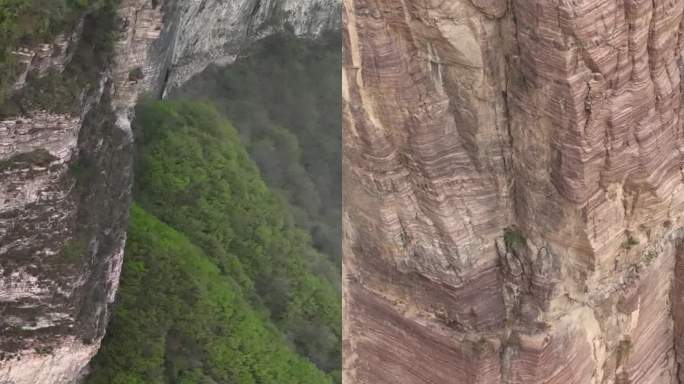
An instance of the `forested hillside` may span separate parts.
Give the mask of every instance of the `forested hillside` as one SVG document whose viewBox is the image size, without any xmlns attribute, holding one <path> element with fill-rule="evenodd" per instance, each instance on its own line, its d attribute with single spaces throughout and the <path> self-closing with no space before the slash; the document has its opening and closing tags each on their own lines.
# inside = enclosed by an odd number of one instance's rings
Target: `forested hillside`
<svg viewBox="0 0 684 384">
<path fill-rule="evenodd" d="M 139 206 L 134 208 L 117 306 L 101 351 L 93 362 L 89 383 L 325 383 L 332 380 L 339 381 L 340 293 L 336 285 L 337 269 L 330 261 L 312 248 L 308 234 L 294 226 L 287 206 L 268 189 L 230 124 L 208 105 L 188 102 L 152 102 L 142 104 L 137 113 L 137 163 L 135 196 Z"/>
<path fill-rule="evenodd" d="M 294 38 L 291 34 L 284 33 L 269 37 L 258 43 L 234 64 L 226 67 L 213 67 L 193 79 L 172 96 L 178 98 L 205 99 L 213 104 L 234 123 L 248 151 L 259 167 L 266 183 L 293 207 L 297 224 L 311 232 L 316 248 L 328 255 L 340 266 L 341 178 L 340 166 L 341 130 L 340 99 L 341 91 L 341 43 L 339 33 L 330 33 L 315 41 Z"/>
</svg>

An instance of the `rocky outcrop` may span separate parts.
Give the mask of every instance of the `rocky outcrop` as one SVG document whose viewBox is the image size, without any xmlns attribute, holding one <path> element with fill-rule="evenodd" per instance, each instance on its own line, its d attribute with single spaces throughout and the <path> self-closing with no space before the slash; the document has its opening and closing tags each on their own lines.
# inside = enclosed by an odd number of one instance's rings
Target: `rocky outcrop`
<svg viewBox="0 0 684 384">
<path fill-rule="evenodd" d="M 344 317 L 344 374 L 346 383 L 591 384 L 671 384 L 684 382 L 679 366 L 683 360 L 681 290 L 683 187 L 682 177 L 681 62 L 684 3 L 663 1 L 561 0 L 478 1 L 468 0 L 414 2 L 398 0 L 343 0 L 344 67 L 343 71 Z"/>
<path fill-rule="evenodd" d="M 83 24 L 82 22 L 77 25 L 74 31 L 68 34 L 60 34 L 52 43 L 46 44 L 42 44 L 33 48 L 21 48 L 10 53 L 17 59 L 19 66 L 17 78 L 14 85 L 14 89 L 18 90 L 24 87 L 29 73 L 39 77 L 43 76 L 50 70 L 55 70 L 61 72 L 65 69 L 66 64 L 72 59 L 75 49 L 78 45 L 78 40 L 82 32 Z"/>
<path fill-rule="evenodd" d="M 180 85 L 202 71 L 210 64 L 226 65 L 232 63 L 243 48 L 255 41 L 283 28 L 290 28 L 297 36 L 314 37 L 329 30 L 338 30 L 340 25 L 340 0 L 236 0 L 232 1 L 214 0 L 170 0 L 165 3 L 165 26 L 161 37 L 153 49 L 153 54 L 157 59 L 149 63 L 145 71 L 150 87 L 161 94 Z"/>
<path fill-rule="evenodd" d="M 17 116 L 5 117 L 0 123 L 0 300 L 0 382 L 16 384 L 31 383 L 71 383 L 78 377 L 98 348 L 108 317 L 108 306 L 113 302 L 122 261 L 131 181 L 131 133 L 128 119 L 140 87 L 127 78 L 134 66 L 146 61 L 146 51 L 161 27 L 161 11 L 144 0 L 122 0 L 118 13 L 125 25 L 114 50 L 116 61 L 89 87 L 82 90 L 83 95 L 69 111 L 29 110 Z M 78 37 L 69 39 L 59 38 L 57 43 L 20 51 L 30 59 L 15 88 L 22 88 L 28 74 L 38 79 L 50 71 L 62 72 L 76 50 L 82 49 Z"/>
</svg>

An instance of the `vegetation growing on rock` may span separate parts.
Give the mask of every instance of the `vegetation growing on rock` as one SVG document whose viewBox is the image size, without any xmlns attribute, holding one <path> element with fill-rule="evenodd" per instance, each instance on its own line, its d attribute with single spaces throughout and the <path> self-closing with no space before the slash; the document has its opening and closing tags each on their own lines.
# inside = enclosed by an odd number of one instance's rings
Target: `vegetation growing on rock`
<svg viewBox="0 0 684 384">
<path fill-rule="evenodd" d="M 527 241 L 524 235 L 521 230 L 516 227 L 512 226 L 513 227 L 508 227 L 504 229 L 504 241 L 508 249 L 518 249 L 524 246 Z"/>
<path fill-rule="evenodd" d="M 12 51 L 20 47 L 32 48 L 39 43 L 49 43 L 60 33 L 74 29 L 79 19 L 85 18 L 84 31 L 73 61 L 64 74 L 53 73 L 40 80 L 36 79 L 35 84 L 29 84 L 29 88 L 17 97 L 11 105 L 0 108 L 0 114 L 5 114 L 29 107 L 46 109 L 62 112 L 70 109 L 89 79 L 94 77 L 111 59 L 110 54 L 113 47 L 116 20 L 115 11 L 116 0 L 0 0 L 0 41 L 4 41 L 0 49 L 0 103 L 4 102 L 10 92 L 18 70 L 16 60 Z"/>
</svg>

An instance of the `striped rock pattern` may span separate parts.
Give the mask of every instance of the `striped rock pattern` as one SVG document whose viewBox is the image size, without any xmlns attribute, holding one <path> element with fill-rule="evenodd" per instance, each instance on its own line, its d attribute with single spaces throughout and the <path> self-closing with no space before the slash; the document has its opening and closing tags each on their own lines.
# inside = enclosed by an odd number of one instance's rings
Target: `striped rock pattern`
<svg viewBox="0 0 684 384">
<path fill-rule="evenodd" d="M 684 208 L 681 108 L 683 1 L 595 0 L 425 0 L 343 0 L 344 65 L 343 69 L 344 321 L 344 375 L 347 383 L 554 384 L 684 384 L 684 317 L 682 223 Z"/>
<path fill-rule="evenodd" d="M 99 82 L 85 89 L 70 113 L 41 110 L 28 110 L 0 118 L 0 384 L 63 384 L 77 382 L 86 372 L 88 363 L 98 350 L 115 297 L 122 265 L 131 187 L 133 107 L 142 91 L 160 95 L 167 89 L 181 84 L 213 63 L 229 63 L 249 44 L 288 25 L 299 36 L 315 37 L 328 30 L 339 28 L 339 0 L 118 0 L 118 36 L 112 62 L 100 69 Z M 72 33 L 59 36 L 53 43 L 30 47 L 17 47 L 13 54 L 22 67 L 14 87 L 18 92 L 31 85 L 31 81 L 55 71 L 63 71 L 74 59 L 89 25 L 86 18 Z"/>
<path fill-rule="evenodd" d="M 0 120 L 0 384 L 52 384 L 73 383 L 82 376 L 88 363 L 97 351 L 104 332 L 119 281 L 130 201 L 132 144 L 130 125 L 133 106 L 142 86 L 129 80 L 129 72 L 146 61 L 149 45 L 160 35 L 162 11 L 146 0 L 120 0 L 117 11 L 122 23 L 115 53 L 116 60 L 102 73 L 98 84 L 83 90 L 83 96 L 72 112 L 62 113 L 40 110 L 29 111 Z M 60 71 L 68 64 L 80 40 L 76 35 L 67 45 L 62 37 L 54 46 L 40 46 L 26 67 L 38 77 L 49 69 Z"/>
</svg>

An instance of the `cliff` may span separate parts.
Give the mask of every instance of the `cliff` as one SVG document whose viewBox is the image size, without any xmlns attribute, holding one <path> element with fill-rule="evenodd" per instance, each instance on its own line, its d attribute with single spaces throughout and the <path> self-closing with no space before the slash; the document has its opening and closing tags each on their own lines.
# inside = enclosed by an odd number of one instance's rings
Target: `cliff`
<svg viewBox="0 0 684 384">
<path fill-rule="evenodd" d="M 2 303 L 2 317 L 0 321 L 0 381 L 7 383 L 68 383 L 73 381 L 97 350 L 108 316 L 108 307 L 114 300 L 123 254 L 131 178 L 131 151 L 130 112 L 140 86 L 129 80 L 129 71 L 146 60 L 145 49 L 158 34 L 157 29 L 161 24 L 161 12 L 139 0 L 123 0 L 116 14 L 127 22 L 113 50 L 115 60 L 79 91 L 79 96 L 67 102 L 64 108 L 53 103 L 34 105 L 34 99 L 21 104 L 21 114 L 6 116 L 0 121 L 1 151 L 0 216 L 1 259 L 0 264 L 0 299 Z M 18 93 L 33 85 L 24 81 L 29 73 L 37 84 L 43 76 L 56 77 L 70 65 L 70 59 L 92 54 L 97 47 L 88 39 L 98 32 L 98 21 L 87 15 L 73 38 L 58 37 L 56 44 L 21 50 L 27 58 L 25 71 L 15 85 Z M 58 79 L 60 89 L 77 78 Z M 50 92 L 57 88 L 48 87 L 37 91 Z M 60 98 L 62 94 L 53 94 L 49 98 Z"/>
<path fill-rule="evenodd" d="M 210 64 L 226 65 L 232 63 L 243 49 L 253 42 L 283 28 L 290 28 L 297 36 L 314 37 L 328 30 L 337 30 L 340 26 L 340 0 L 249 0 L 227 1 L 216 0 L 198 1 L 167 0 L 165 4 L 165 23 L 161 36 L 152 48 L 152 54 L 155 58 L 145 69 L 150 88 L 163 96 L 168 91 L 181 85 L 195 75 L 201 72 Z"/>
<path fill-rule="evenodd" d="M 0 326 L 0 382 L 16 384 L 74 383 L 85 371 L 87 364 L 99 347 L 115 296 L 122 263 L 131 187 L 133 106 L 142 92 L 166 90 L 166 83 L 178 85 L 213 62 L 228 63 L 246 44 L 287 24 L 301 35 L 315 35 L 338 24 L 339 9 L 329 0 L 265 2 L 257 0 L 232 1 L 192 1 L 118 0 L 114 14 L 105 20 L 92 13 L 85 14 L 74 30 L 59 36 L 51 43 L 15 48 L 13 54 L 21 65 L 16 77 L 13 94 L 0 113 Z M 101 28 L 111 21 L 116 34 L 111 51 L 99 58 Z"/>
<path fill-rule="evenodd" d="M 613 1 L 457 0 L 451 1 L 343 0 L 344 67 L 343 71 L 344 327 L 344 374 L 346 383 L 591 384 L 671 384 L 684 382 L 684 342 L 682 214 L 683 210 L 681 98 L 681 58 L 684 3 L 673 1 Z"/>
</svg>

